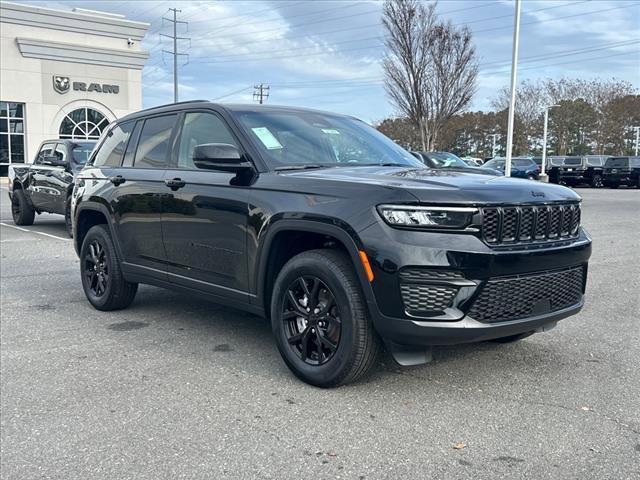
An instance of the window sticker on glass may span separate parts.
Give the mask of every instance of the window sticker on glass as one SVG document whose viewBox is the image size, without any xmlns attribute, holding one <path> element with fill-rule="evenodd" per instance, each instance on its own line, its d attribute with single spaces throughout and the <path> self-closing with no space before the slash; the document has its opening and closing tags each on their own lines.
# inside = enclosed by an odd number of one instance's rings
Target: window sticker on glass
<svg viewBox="0 0 640 480">
<path fill-rule="evenodd" d="M 327 134 L 336 135 L 340 135 L 340 133 L 338 130 L 332 129 L 322 129 L 323 132 Z"/>
<path fill-rule="evenodd" d="M 256 127 L 251 129 L 254 133 L 260 140 L 267 149 L 271 150 L 278 149 L 282 149 L 283 147 L 274 135 L 270 131 L 267 127 Z"/>
</svg>

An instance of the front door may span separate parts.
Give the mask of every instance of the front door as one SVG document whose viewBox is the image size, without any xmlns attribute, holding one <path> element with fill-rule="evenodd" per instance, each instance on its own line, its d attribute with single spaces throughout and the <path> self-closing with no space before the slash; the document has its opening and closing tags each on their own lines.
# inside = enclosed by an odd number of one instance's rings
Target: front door
<svg viewBox="0 0 640 480">
<path fill-rule="evenodd" d="M 216 143 L 239 144 L 223 119 L 214 112 L 187 112 L 183 117 L 181 132 L 176 140 L 174 169 L 167 170 L 165 178 L 174 187 L 166 186 L 163 201 L 162 228 L 165 248 L 167 255 L 169 280 L 192 288 L 244 301 L 248 299 L 248 289 L 246 247 L 246 232 L 248 213 L 249 188 L 230 184 L 235 174 L 195 168 L 192 158 L 194 147 L 201 144 Z"/>
<path fill-rule="evenodd" d="M 73 183 L 73 176 L 69 166 L 47 165 L 49 166 L 43 166 L 39 169 L 42 176 L 38 181 L 44 205 L 44 210 L 52 213 L 65 214 L 67 197 L 70 187 Z M 60 143 L 56 145 L 53 155 L 60 161 L 70 162 L 64 145 Z"/>
<path fill-rule="evenodd" d="M 55 147 L 55 143 L 47 143 L 42 145 L 34 162 L 29 170 L 29 178 L 27 183 L 27 187 L 33 205 L 37 210 L 48 211 L 48 206 L 49 196 L 46 191 L 46 179 L 52 167 L 45 163 L 45 158 L 53 156 Z"/>
</svg>

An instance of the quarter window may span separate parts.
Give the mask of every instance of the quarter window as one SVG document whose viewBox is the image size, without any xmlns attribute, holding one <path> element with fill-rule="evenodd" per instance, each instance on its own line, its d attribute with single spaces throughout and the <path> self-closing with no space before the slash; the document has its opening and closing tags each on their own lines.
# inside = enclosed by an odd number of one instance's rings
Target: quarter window
<svg viewBox="0 0 640 480">
<path fill-rule="evenodd" d="M 165 116 L 149 118 L 145 122 L 141 132 L 135 157 L 134 164 L 134 168 L 166 168 L 169 160 L 170 142 L 172 131 L 177 119 L 177 115 L 168 115 Z"/>
<path fill-rule="evenodd" d="M 116 125 L 108 132 L 106 137 L 102 144 L 98 149 L 92 162 L 94 166 L 101 167 L 116 167 L 121 165 L 123 154 L 126 147 L 129 136 L 133 127 L 133 122 L 127 122 L 127 123 Z"/>
<path fill-rule="evenodd" d="M 230 144 L 236 146 L 236 141 L 223 120 L 215 114 L 200 112 L 195 112 L 186 114 L 183 126 L 180 141 L 178 160 L 178 168 L 185 168 L 189 169 L 196 168 L 193 161 L 193 154 L 194 148 L 198 145 L 213 143 L 219 143 Z"/>
</svg>

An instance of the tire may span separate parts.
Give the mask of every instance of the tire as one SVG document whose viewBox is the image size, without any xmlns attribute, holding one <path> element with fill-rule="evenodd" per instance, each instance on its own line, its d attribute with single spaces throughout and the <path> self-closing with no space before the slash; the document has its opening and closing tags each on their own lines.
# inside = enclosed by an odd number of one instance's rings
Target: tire
<svg viewBox="0 0 640 480">
<path fill-rule="evenodd" d="M 22 225 L 26 226 L 34 224 L 35 213 L 34 209 L 30 206 L 22 189 L 18 189 L 13 191 L 11 208 L 13 220 L 16 225 Z"/>
<path fill-rule="evenodd" d="M 274 287 L 271 305 L 271 319 L 273 333 L 282 358 L 294 374 L 306 383 L 323 388 L 334 387 L 356 381 L 366 375 L 375 364 L 382 348 L 382 342 L 373 328 L 352 262 L 346 254 L 338 251 L 325 249 L 303 252 L 288 261 L 277 276 Z"/>
<path fill-rule="evenodd" d="M 602 176 L 598 174 L 595 174 L 592 179 L 591 186 L 594 188 L 601 188 L 604 186 L 603 183 Z"/>
<path fill-rule="evenodd" d="M 113 241 L 106 225 L 101 224 L 92 227 L 86 235 L 83 241 L 80 254 L 80 264 L 82 284 L 86 297 L 94 308 L 103 311 L 109 311 L 127 308 L 134 300 L 139 284 L 128 282 L 124 279 Z"/>
<path fill-rule="evenodd" d="M 506 344 L 507 343 L 512 343 L 521 340 L 530 336 L 534 334 L 536 332 L 532 331 L 531 332 L 527 332 L 519 334 L 503 337 L 498 338 L 490 340 L 491 342 L 498 343 Z"/>
<path fill-rule="evenodd" d="M 70 238 L 73 238 L 73 230 L 71 214 L 71 197 L 69 196 L 65 204 L 65 224 L 67 232 Z"/>
<path fill-rule="evenodd" d="M 537 180 L 536 176 L 532 174 L 528 174 L 527 177 L 528 180 Z"/>
</svg>

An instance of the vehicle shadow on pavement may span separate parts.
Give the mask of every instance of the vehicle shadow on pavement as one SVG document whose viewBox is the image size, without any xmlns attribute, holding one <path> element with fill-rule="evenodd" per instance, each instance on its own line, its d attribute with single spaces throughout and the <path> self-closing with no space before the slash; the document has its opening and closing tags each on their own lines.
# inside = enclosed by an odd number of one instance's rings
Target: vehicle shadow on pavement
<svg viewBox="0 0 640 480">
<path fill-rule="evenodd" d="M 164 342 L 169 345 L 188 344 L 191 350 L 189 355 L 205 355 L 203 361 L 216 363 L 222 354 L 244 371 L 262 377 L 294 378 L 281 359 L 273 340 L 270 323 L 263 318 L 193 296 L 189 296 L 153 287 L 142 286 L 136 299 L 129 309 L 122 311 L 128 323 L 121 326 L 122 321 L 110 323 L 112 331 L 143 328 L 137 322 L 148 323 L 164 331 L 180 334 L 166 336 Z M 563 354 L 559 343 L 546 341 L 555 333 L 540 334 L 512 344 L 501 344 L 485 342 L 452 346 L 438 346 L 433 348 L 433 361 L 427 364 L 411 367 L 400 367 L 385 350 L 379 361 L 379 365 L 372 374 L 352 386 L 375 383 L 383 384 L 394 378 L 403 377 L 403 382 L 451 382 L 454 378 L 459 387 L 473 386 L 479 383 L 479 372 L 486 378 L 527 374 L 535 377 L 540 375 L 553 376 L 558 366 L 569 362 L 576 365 L 581 361 Z M 348 385 L 340 388 L 352 388 Z"/>
</svg>

